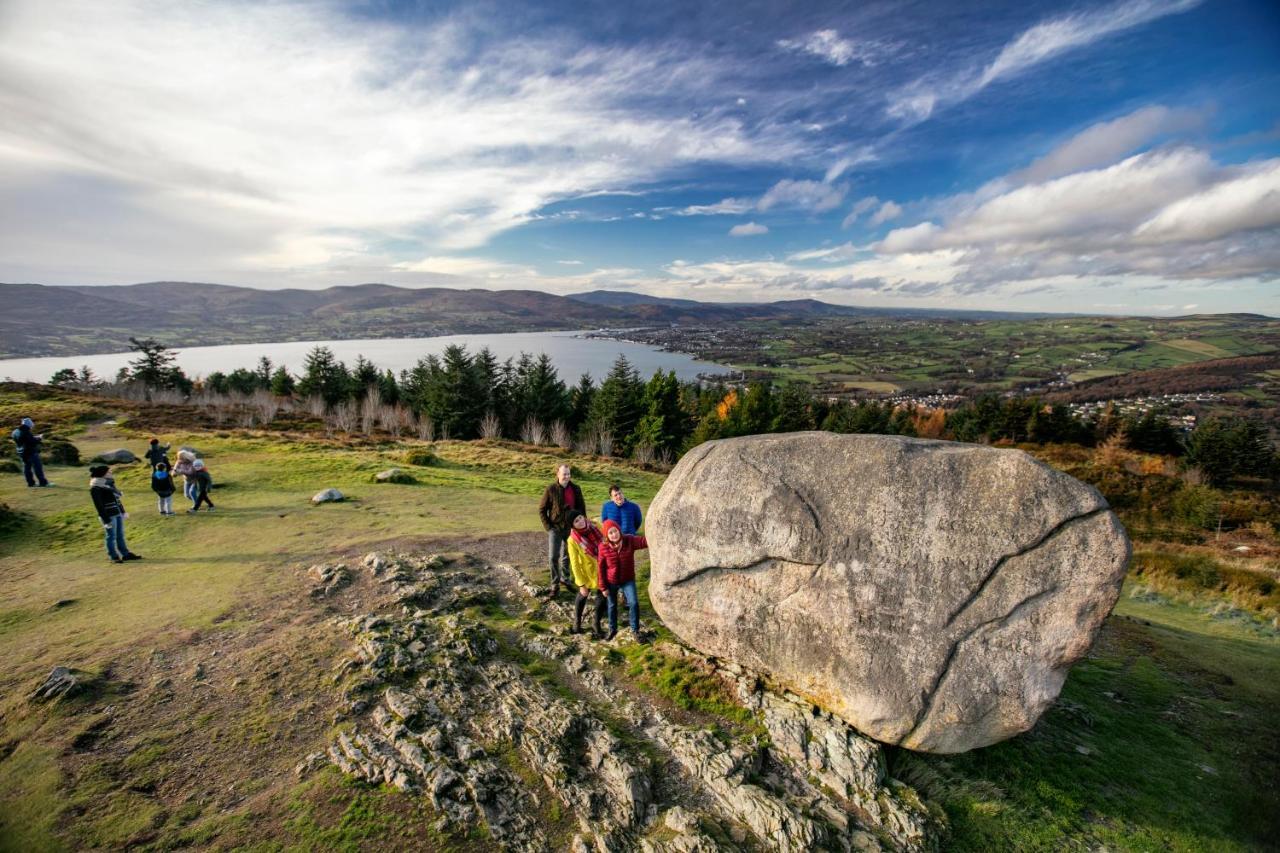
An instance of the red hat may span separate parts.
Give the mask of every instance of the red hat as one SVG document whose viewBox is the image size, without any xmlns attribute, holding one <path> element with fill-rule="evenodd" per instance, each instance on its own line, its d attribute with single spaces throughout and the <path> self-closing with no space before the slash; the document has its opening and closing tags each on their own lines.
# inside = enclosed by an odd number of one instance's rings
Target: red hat
<svg viewBox="0 0 1280 853">
<path fill-rule="evenodd" d="M 612 519 L 608 519 L 603 522 L 602 529 L 606 538 L 608 537 L 608 533 L 611 528 L 617 529 L 621 535 L 621 530 L 617 522 Z"/>
</svg>

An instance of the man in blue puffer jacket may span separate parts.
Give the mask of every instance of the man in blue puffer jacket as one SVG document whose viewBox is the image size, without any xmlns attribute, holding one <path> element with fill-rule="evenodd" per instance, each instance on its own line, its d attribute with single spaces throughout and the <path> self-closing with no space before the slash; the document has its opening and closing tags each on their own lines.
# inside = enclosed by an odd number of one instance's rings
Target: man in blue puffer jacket
<svg viewBox="0 0 1280 853">
<path fill-rule="evenodd" d="M 610 500 L 605 502 L 602 507 L 601 514 L 601 522 L 611 520 L 617 523 L 623 535 L 636 535 L 643 521 L 641 508 L 635 503 L 626 499 L 621 488 L 618 484 L 612 484 L 610 488 Z"/>
</svg>

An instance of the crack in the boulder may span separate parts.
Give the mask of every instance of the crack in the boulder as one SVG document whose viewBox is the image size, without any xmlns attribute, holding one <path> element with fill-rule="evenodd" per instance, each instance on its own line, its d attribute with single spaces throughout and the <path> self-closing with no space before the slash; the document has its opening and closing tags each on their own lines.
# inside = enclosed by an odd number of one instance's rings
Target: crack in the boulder
<svg viewBox="0 0 1280 853">
<path fill-rule="evenodd" d="M 987 571 L 981 581 L 944 623 L 942 629 L 950 628 L 979 598 L 1004 564 L 1009 560 L 1036 549 L 1069 525 L 1078 521 L 1086 520 L 1102 513 L 1112 511 L 1109 506 L 1104 505 L 1084 513 L 1069 517 L 1059 522 L 1033 541 L 1017 549 L 998 558 Z"/>
<path fill-rule="evenodd" d="M 819 568 L 824 564 L 820 562 L 816 563 L 800 561 L 782 557 L 772 556 L 765 556 L 751 563 L 740 566 L 729 566 L 713 565 L 700 568 L 689 574 L 667 584 L 668 587 L 675 587 L 686 583 L 693 579 L 713 571 L 736 572 L 749 572 L 769 563 L 784 563 L 808 567 Z"/>
<path fill-rule="evenodd" d="M 757 472 L 766 482 L 773 480 L 792 492 L 808 513 L 819 536 L 823 536 L 823 528 L 820 516 L 810 499 L 797 488 L 778 475 L 771 475 L 754 462 L 746 458 L 740 450 L 737 454 L 739 461 Z"/>
<path fill-rule="evenodd" d="M 977 624 L 954 642 L 930 688 L 921 709 L 917 714 L 911 729 L 895 742 L 900 745 L 909 739 L 928 718 L 940 688 L 951 668 L 960 646 L 980 630 L 995 623 L 1003 623 L 1014 617 L 1019 611 L 1041 598 L 1050 595 L 1058 590 L 1057 584 L 1035 593 L 1021 600 L 1004 615 L 989 619 Z"/>
</svg>

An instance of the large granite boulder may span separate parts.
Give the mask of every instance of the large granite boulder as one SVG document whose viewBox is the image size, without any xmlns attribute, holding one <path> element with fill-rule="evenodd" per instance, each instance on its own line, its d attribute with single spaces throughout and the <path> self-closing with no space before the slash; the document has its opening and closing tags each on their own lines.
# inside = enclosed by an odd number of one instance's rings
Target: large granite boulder
<svg viewBox="0 0 1280 853">
<path fill-rule="evenodd" d="M 677 464 L 651 505 L 647 526 L 652 568 L 650 598 L 665 624 L 696 649 L 760 673 L 881 741 L 923 751 L 953 753 L 994 743 L 1029 729 L 1058 694 L 1070 666 L 1084 655 L 1117 599 L 1131 548 L 1125 532 L 1099 492 L 1019 451 L 909 438 L 810 432 L 713 441 L 695 448 Z"/>
</svg>

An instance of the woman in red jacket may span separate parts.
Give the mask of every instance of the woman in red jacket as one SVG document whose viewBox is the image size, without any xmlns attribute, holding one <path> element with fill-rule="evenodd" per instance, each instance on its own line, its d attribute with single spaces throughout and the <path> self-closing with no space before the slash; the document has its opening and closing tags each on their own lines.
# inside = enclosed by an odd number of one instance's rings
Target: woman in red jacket
<svg viewBox="0 0 1280 853">
<path fill-rule="evenodd" d="M 647 542 L 644 536 L 622 534 L 619 526 L 614 520 L 606 520 L 603 525 L 605 539 L 598 547 L 599 585 L 608 603 L 609 633 L 605 639 L 613 640 L 617 632 L 617 594 L 621 591 L 628 605 L 630 625 L 633 635 L 638 642 L 644 642 L 639 633 L 639 612 L 637 591 L 635 581 L 634 554 L 638 550 L 647 549 Z"/>
</svg>

